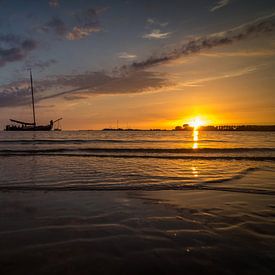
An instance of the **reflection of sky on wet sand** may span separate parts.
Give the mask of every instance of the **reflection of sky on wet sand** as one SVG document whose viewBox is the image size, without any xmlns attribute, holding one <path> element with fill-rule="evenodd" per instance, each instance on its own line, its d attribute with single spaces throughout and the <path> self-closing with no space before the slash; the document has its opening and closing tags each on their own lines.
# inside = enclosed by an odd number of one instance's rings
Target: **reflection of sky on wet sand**
<svg viewBox="0 0 275 275">
<path fill-rule="evenodd" d="M 193 144 L 192 148 L 195 149 L 199 148 L 198 147 L 199 133 L 200 132 L 196 129 L 194 129 L 193 132 Z"/>
</svg>

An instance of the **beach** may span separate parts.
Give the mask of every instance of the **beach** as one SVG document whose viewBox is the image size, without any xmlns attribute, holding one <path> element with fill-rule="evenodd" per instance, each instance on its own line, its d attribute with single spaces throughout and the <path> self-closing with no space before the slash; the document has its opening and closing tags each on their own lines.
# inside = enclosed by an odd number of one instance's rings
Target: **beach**
<svg viewBox="0 0 275 275">
<path fill-rule="evenodd" d="M 0 274 L 199 274 L 275 274 L 275 237 L 274 233 L 275 219 L 275 202 L 273 196 L 265 195 L 203 190 L 165 191 L 103 191 L 79 192 L 75 191 L 45 192 L 9 192 L 1 193 L 1 202 L 0 245 L 1 249 L 0 266 Z"/>
<path fill-rule="evenodd" d="M 65 131 L 58 133 L 1 133 L 0 143 L 0 274 L 186 274 L 274 274 L 275 270 L 275 165 L 275 133 L 200 132 L 195 142 L 191 132 L 159 132 L 141 131 L 137 132 Z"/>
</svg>

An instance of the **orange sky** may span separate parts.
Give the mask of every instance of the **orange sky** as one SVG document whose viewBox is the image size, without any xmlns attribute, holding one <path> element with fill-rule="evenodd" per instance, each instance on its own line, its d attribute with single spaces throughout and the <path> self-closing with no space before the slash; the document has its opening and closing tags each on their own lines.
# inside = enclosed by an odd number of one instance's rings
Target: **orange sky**
<svg viewBox="0 0 275 275">
<path fill-rule="evenodd" d="M 90 96 L 84 100 L 65 102 L 61 99 L 44 101 L 43 105 L 57 104 L 58 108 L 55 112 L 55 117 L 64 116 L 63 126 L 67 129 L 100 129 L 106 127 L 116 127 L 118 119 L 119 127 L 148 128 L 163 128 L 170 129 L 188 122 L 198 115 L 207 124 L 275 124 L 274 91 L 274 77 L 273 73 L 275 52 L 273 48 L 273 42 L 266 38 L 265 45 L 265 50 L 259 49 L 251 49 L 248 44 L 254 41 L 249 41 L 240 48 L 236 47 L 228 47 L 210 50 L 202 54 L 192 56 L 187 59 L 183 58 L 167 64 L 155 67 L 151 70 L 162 73 L 167 80 L 167 85 L 135 94 L 119 95 L 104 95 Z M 38 110 L 42 116 L 46 116 L 48 108 Z"/>
</svg>

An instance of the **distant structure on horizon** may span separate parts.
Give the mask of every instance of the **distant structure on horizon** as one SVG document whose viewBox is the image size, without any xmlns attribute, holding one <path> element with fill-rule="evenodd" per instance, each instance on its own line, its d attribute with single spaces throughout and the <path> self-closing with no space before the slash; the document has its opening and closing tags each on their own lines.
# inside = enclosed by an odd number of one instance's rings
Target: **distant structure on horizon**
<svg viewBox="0 0 275 275">
<path fill-rule="evenodd" d="M 200 126 L 198 127 L 200 131 L 275 131 L 275 125 L 218 125 L 216 126 L 210 125 L 206 126 Z M 121 128 L 105 128 L 101 130 L 104 131 L 167 131 L 167 129 L 161 129 L 157 128 L 151 129 L 141 129 L 125 128 L 127 129 Z M 171 131 L 193 131 L 195 127 L 188 125 L 190 124 L 184 124 L 181 126 L 177 126 Z"/>
<path fill-rule="evenodd" d="M 206 126 L 201 126 L 199 127 L 200 131 L 275 131 L 275 125 L 221 125 L 213 126 L 210 125 Z M 174 131 L 193 131 L 194 129 L 194 127 L 193 127 L 188 124 L 183 124 L 183 126 L 176 126 L 174 129 Z"/>
<path fill-rule="evenodd" d="M 105 128 L 101 130 L 104 131 L 168 131 L 165 129 L 161 129 L 157 128 L 151 129 L 141 129 L 125 128 L 127 129 L 119 128 Z"/>
</svg>

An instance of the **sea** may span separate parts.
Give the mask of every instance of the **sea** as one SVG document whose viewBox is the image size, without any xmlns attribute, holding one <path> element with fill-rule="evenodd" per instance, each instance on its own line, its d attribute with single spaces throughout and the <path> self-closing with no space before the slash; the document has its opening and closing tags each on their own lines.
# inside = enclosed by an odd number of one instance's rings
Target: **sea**
<svg viewBox="0 0 275 275">
<path fill-rule="evenodd" d="M 275 132 L 200 131 L 191 131 L 62 131 L 40 132 L 0 132 L 0 190 L 83 190 L 173 190 L 204 189 L 275 195 Z"/>
</svg>

